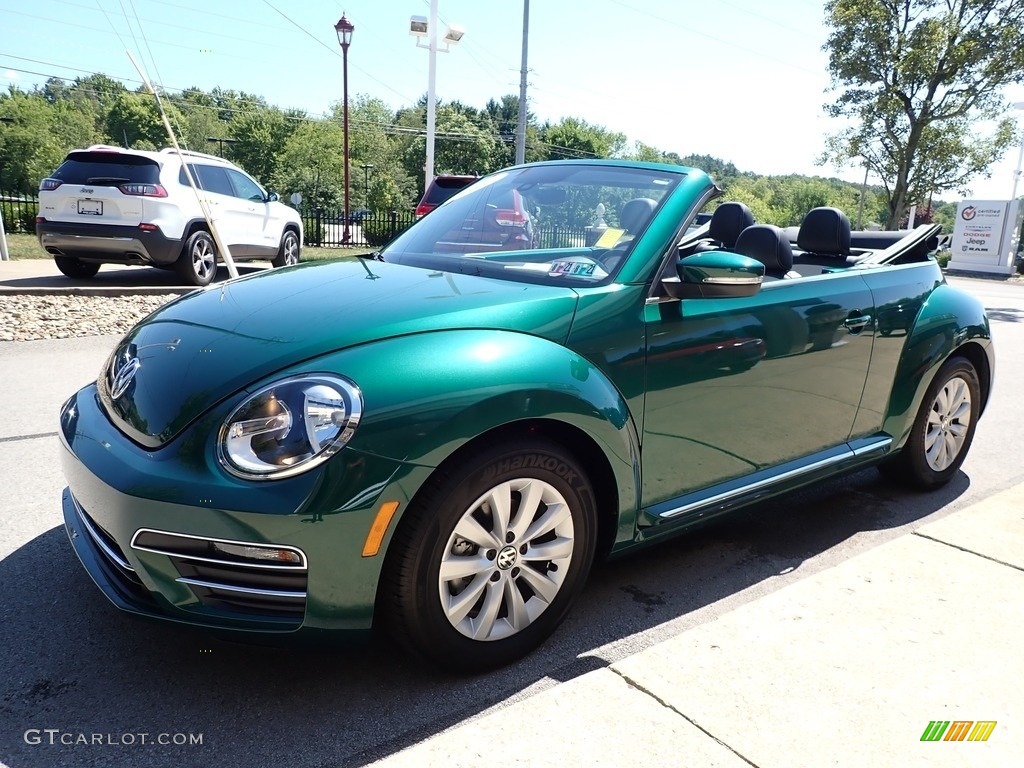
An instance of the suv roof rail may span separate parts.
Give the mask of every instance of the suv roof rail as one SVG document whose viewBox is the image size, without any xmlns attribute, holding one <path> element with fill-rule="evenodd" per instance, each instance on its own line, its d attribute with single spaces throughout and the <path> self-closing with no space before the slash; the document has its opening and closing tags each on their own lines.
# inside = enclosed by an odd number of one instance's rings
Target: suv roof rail
<svg viewBox="0 0 1024 768">
<path fill-rule="evenodd" d="M 195 157 L 218 161 L 226 164 L 230 164 L 230 161 L 218 156 L 199 152 L 182 149 L 180 151 L 183 156 Z M 168 147 L 161 150 L 161 154 L 176 154 L 179 152 L 172 147 Z"/>
<path fill-rule="evenodd" d="M 126 151 L 125 148 L 113 145 L 99 144 L 93 144 L 86 148 L 85 151 L 101 150 L 112 151 Z M 81 150 L 72 150 L 75 151 L 83 151 Z"/>
</svg>

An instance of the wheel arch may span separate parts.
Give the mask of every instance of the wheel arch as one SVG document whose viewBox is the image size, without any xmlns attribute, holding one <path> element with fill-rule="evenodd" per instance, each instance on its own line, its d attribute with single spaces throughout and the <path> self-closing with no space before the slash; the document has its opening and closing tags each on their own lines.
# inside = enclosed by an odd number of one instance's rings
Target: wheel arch
<svg viewBox="0 0 1024 768">
<path fill-rule="evenodd" d="M 597 518 L 597 558 L 607 555 L 615 541 L 620 527 L 620 489 L 610 461 L 596 441 L 584 430 L 572 424 L 551 418 L 541 417 L 502 424 L 476 435 L 451 453 L 435 468 L 406 505 L 407 509 L 417 504 L 436 478 L 448 474 L 452 468 L 479 452 L 482 447 L 520 440 L 539 440 L 556 445 L 568 453 L 585 468 L 594 496 Z M 391 538 L 397 536 L 404 522 L 400 518 Z"/>
<path fill-rule="evenodd" d="M 210 232 L 210 227 L 204 218 L 191 219 L 185 226 L 181 239 L 181 247 L 179 252 L 183 253 L 187 245 L 189 240 L 194 233 L 198 231 L 203 231 Z"/>
<path fill-rule="evenodd" d="M 972 296 L 947 284 L 942 284 L 934 290 L 920 312 L 910 332 L 897 368 L 883 429 L 894 438 L 893 450 L 897 450 L 905 444 L 929 386 L 940 368 L 952 357 L 959 355 L 969 360 L 977 371 L 982 392 L 981 412 L 987 404 L 994 376 L 994 355 L 989 324 L 982 303 Z"/>
</svg>

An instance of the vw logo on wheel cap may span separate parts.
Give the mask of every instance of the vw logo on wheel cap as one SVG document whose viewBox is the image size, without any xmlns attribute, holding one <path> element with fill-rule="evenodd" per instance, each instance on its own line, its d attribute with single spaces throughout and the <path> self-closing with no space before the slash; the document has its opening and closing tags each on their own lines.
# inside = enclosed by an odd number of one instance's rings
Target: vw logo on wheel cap
<svg viewBox="0 0 1024 768">
<path fill-rule="evenodd" d="M 507 570 L 516 564 L 518 557 L 518 553 L 515 547 L 511 546 L 505 546 L 498 554 L 496 560 L 498 568 L 502 570 Z"/>
<path fill-rule="evenodd" d="M 116 368 L 110 385 L 111 393 L 111 397 L 114 401 L 123 395 L 133 380 L 138 370 L 141 366 L 140 360 L 136 357 L 131 357 L 126 359 L 120 367 Z"/>
</svg>

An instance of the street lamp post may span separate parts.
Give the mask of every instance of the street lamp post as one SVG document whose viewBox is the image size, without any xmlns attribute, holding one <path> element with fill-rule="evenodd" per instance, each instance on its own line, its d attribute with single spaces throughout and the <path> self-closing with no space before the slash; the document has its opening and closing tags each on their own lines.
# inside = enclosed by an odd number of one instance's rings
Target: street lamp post
<svg viewBox="0 0 1024 768">
<path fill-rule="evenodd" d="M 343 119 L 344 141 L 344 225 L 342 242 L 347 244 L 350 239 L 349 150 L 349 132 L 347 55 L 355 25 L 348 21 L 344 14 L 335 26 L 338 40 L 343 52 Z"/>
<path fill-rule="evenodd" d="M 424 190 L 428 186 L 434 175 L 435 114 L 436 110 L 435 82 L 436 76 L 436 55 L 438 51 L 447 52 L 451 45 L 457 44 L 463 38 L 464 30 L 459 26 L 451 23 L 448 27 L 443 38 L 446 47 L 439 50 L 437 33 L 438 25 L 438 0 L 430 0 L 430 14 L 429 19 L 419 16 L 412 16 L 410 22 L 410 34 L 418 39 L 416 45 L 429 50 L 428 69 L 427 117 L 426 155 L 424 168 L 425 174 Z M 428 41 L 426 45 L 421 44 L 422 37 L 427 37 Z"/>
<path fill-rule="evenodd" d="M 361 167 L 364 171 L 364 204 L 367 209 L 369 209 L 369 176 L 370 172 L 375 166 L 369 163 L 363 163 Z"/>
</svg>

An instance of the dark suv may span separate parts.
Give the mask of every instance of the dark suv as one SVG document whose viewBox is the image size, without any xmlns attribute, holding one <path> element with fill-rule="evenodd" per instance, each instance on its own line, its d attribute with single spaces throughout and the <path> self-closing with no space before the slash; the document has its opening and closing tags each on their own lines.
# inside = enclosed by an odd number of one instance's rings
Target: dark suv
<svg viewBox="0 0 1024 768">
<path fill-rule="evenodd" d="M 428 186 L 415 211 L 416 218 L 423 216 L 454 195 L 460 190 L 477 181 L 478 176 L 460 175 L 439 175 L 434 178 Z"/>
</svg>

